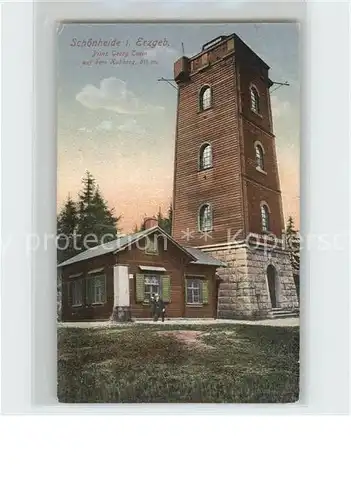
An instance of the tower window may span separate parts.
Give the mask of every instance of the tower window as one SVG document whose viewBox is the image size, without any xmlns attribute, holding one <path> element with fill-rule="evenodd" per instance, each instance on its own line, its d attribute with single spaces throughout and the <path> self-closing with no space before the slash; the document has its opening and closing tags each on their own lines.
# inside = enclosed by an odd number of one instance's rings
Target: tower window
<svg viewBox="0 0 351 500">
<path fill-rule="evenodd" d="M 260 111 L 260 98 L 257 89 L 251 85 L 250 90 L 251 106 L 251 110 L 255 112 L 255 113 L 259 113 Z"/>
<path fill-rule="evenodd" d="M 201 88 L 199 96 L 199 103 L 200 111 L 203 111 L 211 107 L 212 103 L 212 94 L 211 87 L 209 86 L 205 86 Z"/>
<path fill-rule="evenodd" d="M 202 146 L 200 150 L 200 170 L 203 170 L 208 169 L 212 167 L 212 150 L 211 145 L 207 143 Z"/>
<path fill-rule="evenodd" d="M 270 230 L 269 217 L 269 210 L 268 206 L 264 203 L 262 203 L 261 206 L 261 224 L 262 230 L 263 232 L 267 232 Z"/>
<path fill-rule="evenodd" d="M 256 144 L 255 147 L 256 169 L 264 170 L 264 154 L 262 146 L 260 144 Z"/>
<path fill-rule="evenodd" d="M 199 230 L 202 232 L 211 231 L 213 222 L 212 211 L 211 207 L 209 204 L 205 204 L 201 206 L 199 213 Z"/>
</svg>

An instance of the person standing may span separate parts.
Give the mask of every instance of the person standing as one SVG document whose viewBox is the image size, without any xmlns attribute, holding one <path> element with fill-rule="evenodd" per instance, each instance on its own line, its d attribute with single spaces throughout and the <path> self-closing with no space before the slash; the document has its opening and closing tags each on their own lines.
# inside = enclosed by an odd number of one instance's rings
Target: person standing
<svg viewBox="0 0 351 500">
<path fill-rule="evenodd" d="M 156 311 L 156 300 L 155 295 L 156 294 L 152 293 L 150 298 L 150 302 L 151 316 L 154 320 L 155 319 Z"/>
<path fill-rule="evenodd" d="M 160 316 L 163 323 L 165 318 L 165 313 L 166 311 L 164 301 L 160 298 L 159 294 L 156 294 L 155 297 L 155 312 L 154 321 L 158 321 L 158 320 Z"/>
</svg>

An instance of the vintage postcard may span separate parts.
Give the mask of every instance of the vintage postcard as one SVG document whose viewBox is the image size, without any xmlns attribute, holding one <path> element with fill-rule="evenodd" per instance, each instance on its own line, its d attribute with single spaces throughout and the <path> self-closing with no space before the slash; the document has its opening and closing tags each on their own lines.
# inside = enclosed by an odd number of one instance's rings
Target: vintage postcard
<svg viewBox="0 0 351 500">
<path fill-rule="evenodd" d="M 60 403 L 291 403 L 299 400 L 299 153 L 299 26 L 291 23 L 185 24 L 82 23 L 60 23 L 57 32 L 57 113 L 58 117 L 57 282 L 58 362 L 58 396 Z"/>
</svg>

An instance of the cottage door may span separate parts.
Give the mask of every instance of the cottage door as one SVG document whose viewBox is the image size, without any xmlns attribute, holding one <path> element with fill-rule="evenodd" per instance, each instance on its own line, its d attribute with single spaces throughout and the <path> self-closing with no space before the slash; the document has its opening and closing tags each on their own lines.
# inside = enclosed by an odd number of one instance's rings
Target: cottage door
<svg viewBox="0 0 351 500">
<path fill-rule="evenodd" d="M 277 307 L 276 292 L 276 270 L 274 266 L 273 265 L 269 265 L 267 269 L 267 276 L 269 292 L 272 308 L 273 308 Z"/>
</svg>

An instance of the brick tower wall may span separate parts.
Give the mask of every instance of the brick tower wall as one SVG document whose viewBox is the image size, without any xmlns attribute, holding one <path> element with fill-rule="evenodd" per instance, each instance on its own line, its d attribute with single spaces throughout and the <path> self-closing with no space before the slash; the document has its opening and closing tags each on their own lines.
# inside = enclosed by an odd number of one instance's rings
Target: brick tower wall
<svg viewBox="0 0 351 500">
<path fill-rule="evenodd" d="M 181 242 L 196 246 L 226 242 L 229 235 L 238 234 L 238 240 L 242 240 L 250 232 L 261 233 L 261 203 L 267 203 L 270 213 L 270 231 L 280 238 L 283 228 L 283 215 L 269 90 L 271 83 L 268 76 L 269 67 L 235 35 L 213 48 L 202 52 L 191 59 L 183 58 L 174 66 L 182 69 L 183 77 L 178 79 L 178 95 L 173 203 L 173 237 Z M 202 235 L 198 230 L 198 217 L 199 209 L 203 203 L 210 203 L 213 211 L 213 231 Z M 212 147 L 212 169 L 199 170 L 200 145 L 209 142 Z M 199 108 L 199 93 L 204 84 L 212 88 L 212 107 L 202 112 Z M 264 172 L 256 170 L 255 149 L 256 140 L 262 145 L 264 152 Z M 260 95 L 260 112 L 255 114 L 250 105 L 250 89 L 253 84 Z"/>
<path fill-rule="evenodd" d="M 176 139 L 174 189 L 173 237 L 181 242 L 189 236 L 188 243 L 193 246 L 226 241 L 228 227 L 233 231 L 244 230 L 243 208 L 238 110 L 238 97 L 235 73 L 235 60 L 234 53 L 229 51 L 227 57 L 201 71 L 195 69 L 190 75 L 190 81 L 179 84 Z M 213 231 L 206 241 L 198 230 L 198 211 L 201 204 L 208 202 L 212 204 L 214 215 L 214 226 Z M 199 170 L 199 154 L 201 145 L 208 141 L 212 147 L 213 168 L 202 171 Z M 213 104 L 209 110 L 199 111 L 199 93 L 203 85 L 211 85 Z M 193 61 L 192 67 L 197 68 Z"/>
<path fill-rule="evenodd" d="M 261 226 L 260 206 L 263 201 L 268 204 L 271 213 L 270 222 L 270 231 L 280 238 L 284 227 L 281 194 L 271 107 L 270 92 L 271 82 L 268 75 L 269 67 L 245 44 L 237 37 L 235 41 L 237 63 L 236 68 L 237 85 L 240 97 L 238 104 L 240 121 L 240 140 L 243 153 L 242 158 L 242 166 L 244 201 L 246 212 L 246 226 L 248 232 L 261 233 Z M 264 173 L 256 169 L 255 148 L 256 141 L 262 145 L 264 152 Z M 259 114 L 251 109 L 250 90 L 252 86 L 256 89 L 259 95 Z"/>
</svg>

